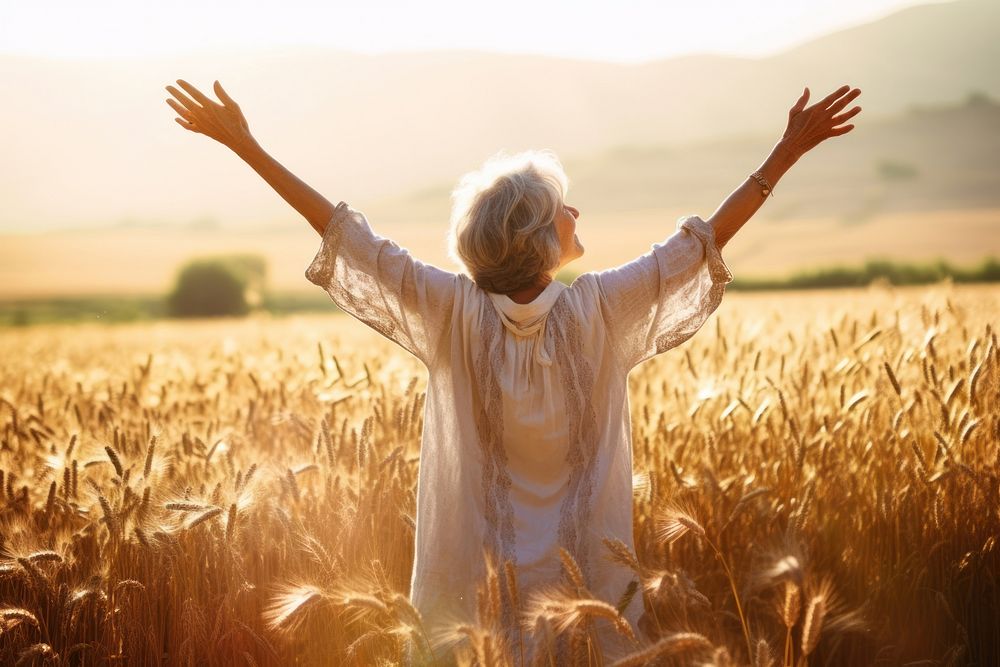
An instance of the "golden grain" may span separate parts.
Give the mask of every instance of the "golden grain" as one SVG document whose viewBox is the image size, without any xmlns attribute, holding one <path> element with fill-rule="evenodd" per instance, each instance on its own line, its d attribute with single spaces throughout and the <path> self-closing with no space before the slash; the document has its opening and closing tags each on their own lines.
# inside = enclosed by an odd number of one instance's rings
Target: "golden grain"
<svg viewBox="0 0 1000 667">
<path fill-rule="evenodd" d="M 826 600 L 824 596 L 820 595 L 816 595 L 811 597 L 807 606 L 802 628 L 801 639 L 802 653 L 807 656 L 815 649 L 822 631 L 822 626 L 826 608 Z"/>
<path fill-rule="evenodd" d="M 801 590 L 799 586 L 791 581 L 786 581 L 784 585 L 784 593 L 780 609 L 780 613 L 781 619 L 787 629 L 791 629 L 797 624 L 801 610 Z"/>
<path fill-rule="evenodd" d="M 706 637 L 700 634 L 691 632 L 676 632 L 659 639 L 656 643 L 641 651 L 632 654 L 614 663 L 612 667 L 638 667 L 650 664 L 662 657 L 672 656 L 691 651 L 711 649 L 713 645 Z"/>
<path fill-rule="evenodd" d="M 926 643 L 906 660 L 942 659 L 962 640 L 984 655 L 997 640 L 996 632 L 960 639 L 950 629 L 980 627 L 988 610 L 976 601 L 998 594 L 986 573 L 997 553 L 1000 517 L 990 510 L 1000 473 L 1000 417 L 992 407 L 1000 398 L 1000 351 L 989 315 L 998 311 L 992 291 L 970 288 L 945 299 L 929 288 L 902 299 L 873 292 L 859 295 L 849 308 L 833 293 L 726 301 L 729 312 L 675 353 L 661 355 L 630 374 L 634 468 L 634 543 L 596 534 L 589 559 L 632 573 L 606 600 L 580 594 L 585 571 L 568 550 L 560 559 L 572 587 L 522 591 L 518 563 L 507 561 L 484 580 L 483 624 L 467 625 L 461 663 L 521 664 L 532 646 L 543 663 L 557 642 L 582 659 L 608 662 L 592 630 L 610 623 L 624 640 L 643 631 L 645 645 L 622 664 L 668 661 L 787 665 L 802 657 L 873 662 L 886 636 L 921 635 Z M 177 325 L 155 351 L 148 327 L 121 328 L 112 335 L 45 328 L 0 332 L 4 349 L 32 348 L 36 353 L 8 360 L 0 378 L 1 586 L 24 592 L 1 616 L 7 643 L 0 643 L 0 664 L 40 662 L 47 649 L 64 662 L 162 664 L 329 664 L 352 657 L 362 664 L 398 664 L 409 641 L 421 659 L 429 657 L 439 618 L 421 615 L 406 598 L 411 570 L 422 411 L 427 397 L 423 368 L 380 339 L 366 339 L 355 323 L 318 318 L 303 331 L 283 322 L 268 323 L 266 339 L 234 327 Z M 507 646 L 495 623 L 507 602 L 519 609 L 517 647 Z M 845 581 L 842 606 L 817 584 L 832 574 Z M 220 355 L 212 351 L 221 337 L 239 338 L 239 355 Z M 635 628 L 620 614 L 639 605 L 646 614 Z M 960 581 L 981 581 L 983 595 L 968 599 Z M 885 576 L 899 560 L 921 577 Z M 769 330 L 751 336 L 742 323 L 765 318 Z M 940 600 L 923 606 L 895 602 L 918 600 L 930 589 Z M 712 392 L 697 398 L 694 379 L 712 383 Z M 759 548 L 774 549 L 771 563 L 760 566 Z M 951 552 L 960 576 L 941 566 Z M 98 632 L 97 618 L 110 619 L 110 632 Z M 318 351 L 305 361 L 293 351 Z"/>
</svg>

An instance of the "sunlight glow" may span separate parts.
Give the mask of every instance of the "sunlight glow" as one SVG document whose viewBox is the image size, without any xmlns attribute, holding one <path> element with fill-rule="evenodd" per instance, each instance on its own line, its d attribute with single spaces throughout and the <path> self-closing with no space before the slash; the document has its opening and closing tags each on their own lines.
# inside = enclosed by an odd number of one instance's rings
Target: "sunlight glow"
<svg viewBox="0 0 1000 667">
<path fill-rule="evenodd" d="M 767 55 L 835 29 L 873 20 L 903 6 L 918 4 L 912 0 L 816 0 L 806 3 L 784 0 L 738 3 L 716 0 L 688 3 L 626 0 L 613 6 L 592 0 L 541 3 L 515 0 L 501 4 L 469 3 L 456 0 L 432 0 L 422 3 L 382 0 L 363 3 L 324 3 L 294 0 L 282 3 L 180 0 L 169 3 L 137 3 L 124 0 L 106 0 L 90 3 L 57 0 L 43 3 L 8 3 L 0 27 L 0 53 L 66 58 L 127 58 L 213 52 L 219 54 L 296 47 L 317 47 L 366 53 L 459 49 L 538 54 L 620 62 L 641 62 L 680 54 L 705 52 L 749 56 Z"/>
</svg>

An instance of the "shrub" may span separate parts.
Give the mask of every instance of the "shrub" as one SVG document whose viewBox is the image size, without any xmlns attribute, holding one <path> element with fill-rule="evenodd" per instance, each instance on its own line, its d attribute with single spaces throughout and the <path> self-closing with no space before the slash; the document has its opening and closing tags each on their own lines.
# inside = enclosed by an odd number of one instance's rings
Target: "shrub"
<svg viewBox="0 0 1000 667">
<path fill-rule="evenodd" d="M 885 159 L 878 162 L 876 166 L 876 170 L 881 178 L 886 181 L 904 181 L 911 180 L 917 177 L 918 171 L 913 165 L 903 162 Z"/>
<path fill-rule="evenodd" d="M 170 316 L 180 317 L 241 316 L 247 314 L 250 308 L 246 295 L 249 279 L 246 262 L 235 261 L 231 258 L 220 257 L 194 260 L 187 263 L 180 271 L 174 288 L 168 298 L 168 312 Z"/>
</svg>

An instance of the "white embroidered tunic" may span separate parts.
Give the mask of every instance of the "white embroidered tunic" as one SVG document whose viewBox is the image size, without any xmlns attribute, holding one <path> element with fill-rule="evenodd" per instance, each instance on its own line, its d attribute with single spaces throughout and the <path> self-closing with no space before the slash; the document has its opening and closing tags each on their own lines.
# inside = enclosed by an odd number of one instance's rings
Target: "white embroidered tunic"
<svg viewBox="0 0 1000 667">
<path fill-rule="evenodd" d="M 484 549 L 515 564 L 522 601 L 539 585 L 561 581 L 560 546 L 575 557 L 594 596 L 616 605 L 634 575 L 627 567 L 610 561 L 601 538 L 619 539 L 632 548 L 632 451 L 627 375 L 634 366 L 689 339 L 716 309 L 732 276 L 716 246 L 713 226 L 695 216 L 680 219 L 673 234 L 631 262 L 609 270 L 583 273 L 569 286 L 554 280 L 530 303 L 520 305 L 504 295 L 486 292 L 466 276 L 423 263 L 392 241 L 374 234 L 364 214 L 340 202 L 327 226 L 319 250 L 305 274 L 310 281 L 324 288 L 338 306 L 421 359 L 429 371 L 418 476 L 415 549 L 410 598 L 422 615 L 429 634 L 439 625 L 457 620 L 475 621 L 476 587 L 485 577 Z M 606 655 L 612 657 L 626 649 L 609 627 L 599 634 Z M 641 594 L 636 594 L 624 612 L 635 630 L 643 610 Z"/>
</svg>

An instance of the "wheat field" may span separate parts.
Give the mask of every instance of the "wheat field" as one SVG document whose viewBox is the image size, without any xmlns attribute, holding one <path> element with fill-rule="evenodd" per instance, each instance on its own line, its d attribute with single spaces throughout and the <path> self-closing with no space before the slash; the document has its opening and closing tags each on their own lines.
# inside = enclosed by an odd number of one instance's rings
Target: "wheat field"
<svg viewBox="0 0 1000 667">
<path fill-rule="evenodd" d="M 403 661 L 409 649 L 420 664 L 443 639 L 425 635 L 419 614 L 408 603 L 425 370 L 419 362 L 346 315 L 107 326 L 56 326 L 0 330 L 0 665 L 392 665 Z M 634 642 L 634 653 L 619 665 L 722 665 L 996 664 L 1000 656 L 999 538 L 1000 534 L 1000 288 L 941 286 L 769 294 L 731 294 L 694 339 L 638 367 L 630 376 L 634 445 L 635 551 L 608 540 L 605 555 L 633 568 L 636 580 L 619 601 L 591 600 L 569 554 L 563 554 L 567 585 L 519 602 L 541 665 L 555 664 L 553 646 L 565 644 L 575 664 L 608 665 L 593 637 L 596 626 L 607 623 Z M 504 646 L 496 629 L 497 576 L 481 583 L 477 623 L 455 627 L 447 657 L 461 664 L 518 665 L 525 646 Z M 632 595 L 643 595 L 646 612 L 640 628 L 631 628 L 616 609 Z"/>
</svg>

